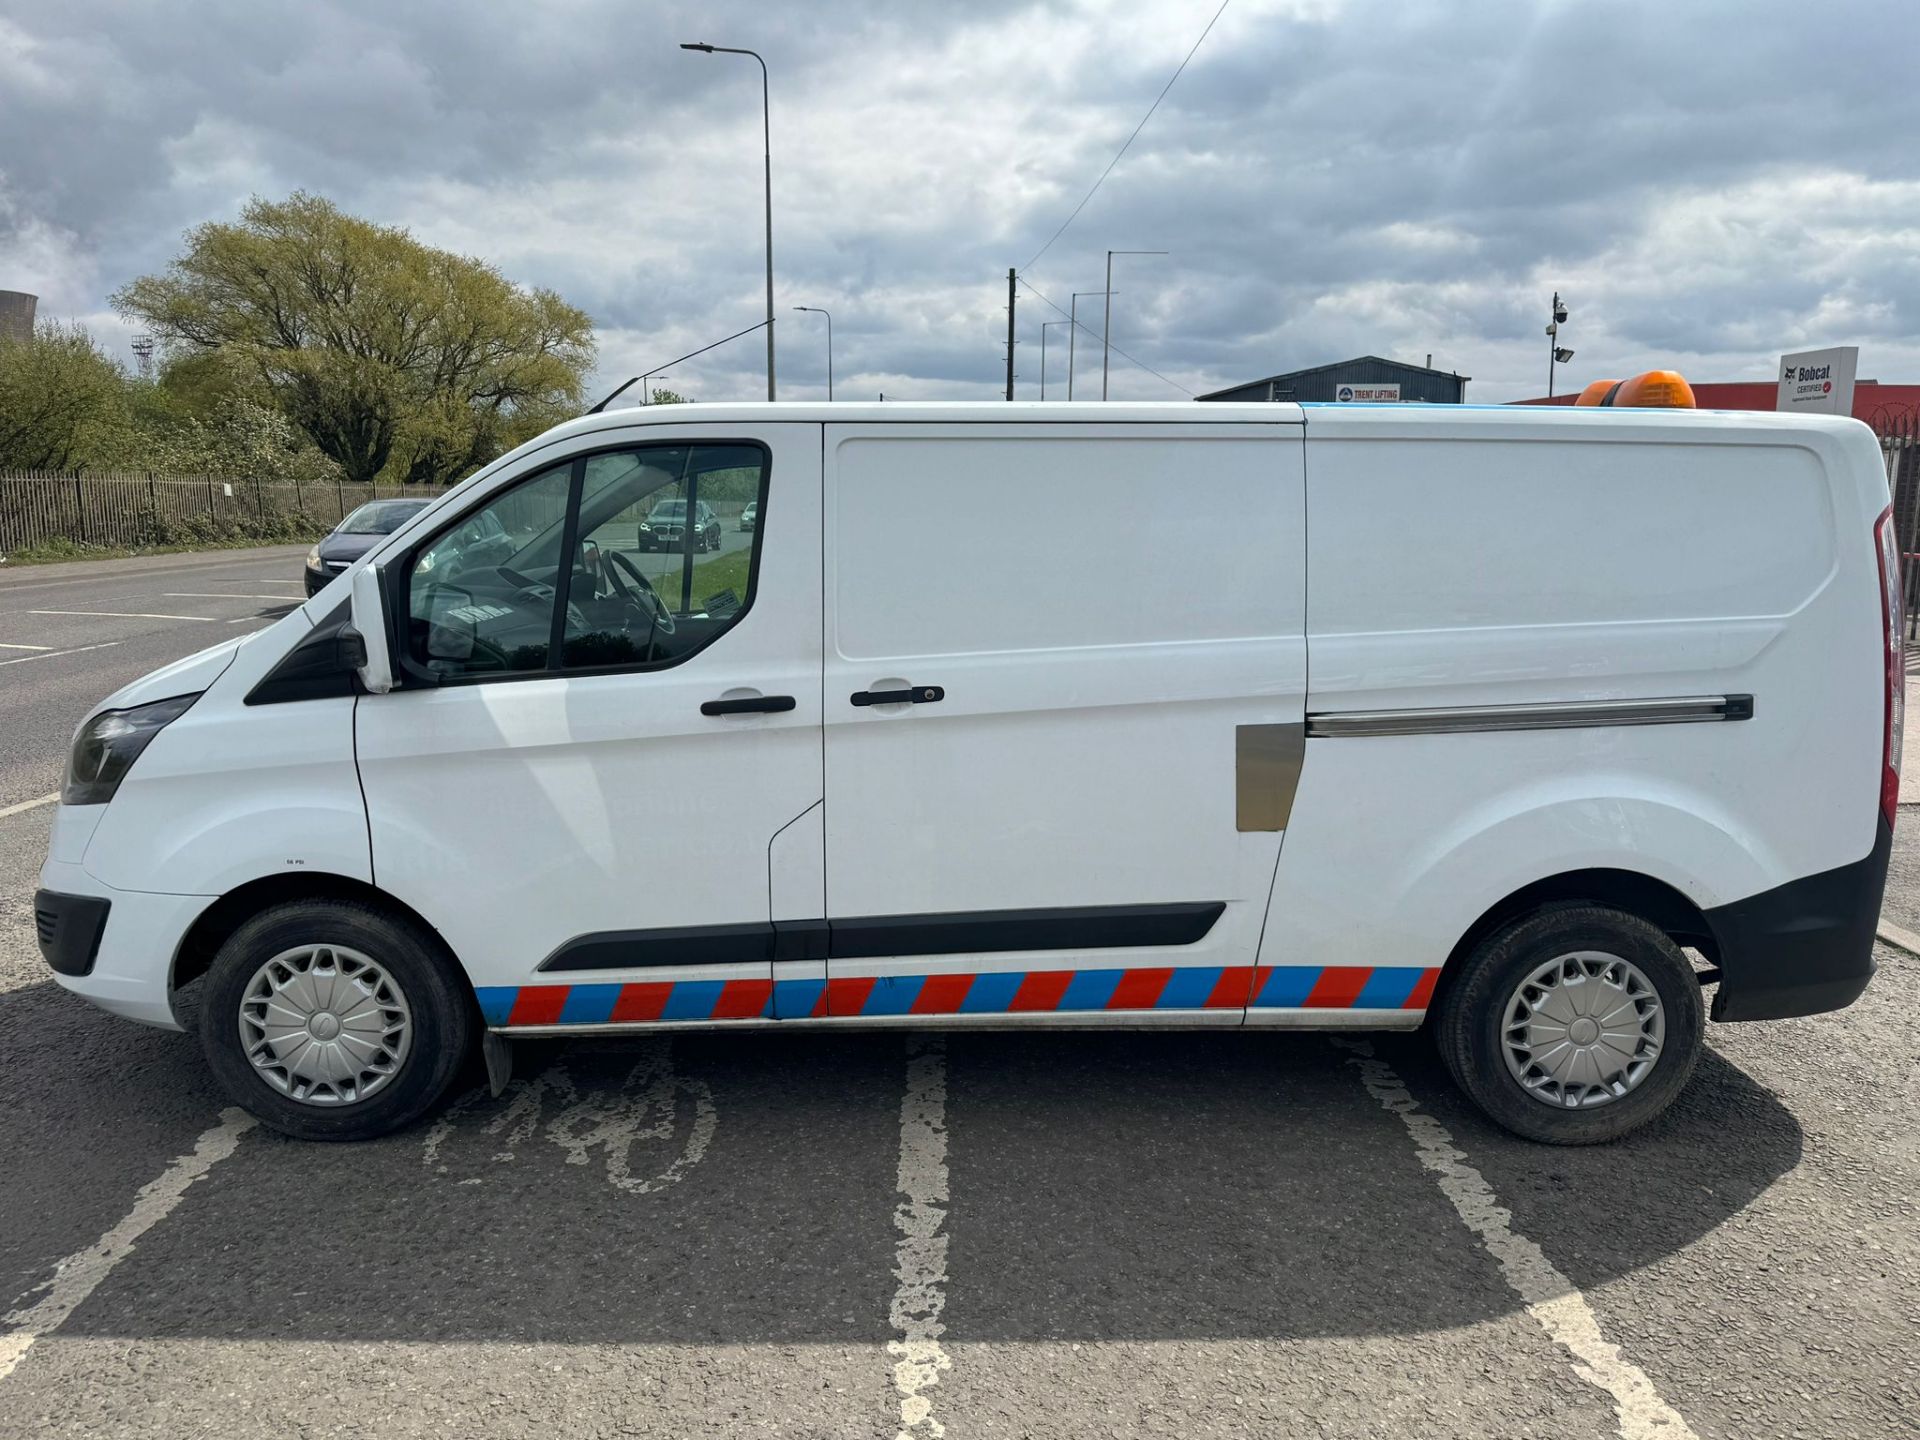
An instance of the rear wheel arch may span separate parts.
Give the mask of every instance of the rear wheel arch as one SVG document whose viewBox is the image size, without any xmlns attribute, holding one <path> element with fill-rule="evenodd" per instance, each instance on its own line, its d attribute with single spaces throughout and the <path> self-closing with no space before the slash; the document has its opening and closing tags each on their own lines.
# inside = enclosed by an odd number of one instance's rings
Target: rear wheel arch
<svg viewBox="0 0 1920 1440">
<path fill-rule="evenodd" d="M 1718 964 L 1717 942 L 1702 909 L 1675 886 L 1640 872 L 1614 868 L 1591 868 L 1564 872 L 1533 881 L 1488 907 L 1460 937 L 1444 962 L 1428 1014 L 1435 1014 L 1464 967 L 1464 962 L 1486 938 L 1511 923 L 1551 908 L 1590 905 L 1623 911 L 1653 925 L 1680 946 L 1696 949 Z"/>
</svg>

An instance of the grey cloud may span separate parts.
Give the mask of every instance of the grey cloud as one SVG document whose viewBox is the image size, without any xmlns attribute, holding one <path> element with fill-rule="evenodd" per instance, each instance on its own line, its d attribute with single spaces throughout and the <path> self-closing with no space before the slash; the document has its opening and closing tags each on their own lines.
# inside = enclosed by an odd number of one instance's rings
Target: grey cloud
<svg viewBox="0 0 1920 1440">
<path fill-rule="evenodd" d="M 802 6 L 586 3 L 562 7 L 279 5 L 209 0 L 166 7 L 0 2 L 0 266 L 33 264 L 52 233 L 89 262 L 46 279 L 55 312 L 98 315 L 108 290 L 167 259 L 190 224 L 230 216 L 250 191 L 320 190 L 359 212 L 496 260 L 517 281 L 555 285 L 602 325 L 604 383 L 759 319 L 758 70 L 745 60 L 682 55 L 679 39 L 755 45 L 774 68 L 779 340 L 795 393 L 823 369 L 818 338 L 790 304 L 831 304 L 841 377 L 886 376 L 925 395 L 995 392 L 1006 266 L 1028 259 L 1082 196 L 1210 12 L 1170 3 L 1118 12 L 1090 3 L 946 5 L 829 0 Z M 1170 249 L 1167 259 L 1121 263 L 1116 340 L 1190 390 L 1366 350 L 1422 358 L 1473 373 L 1482 399 L 1535 389 L 1546 292 L 1569 291 L 1581 368 L 1691 355 L 1722 379 L 1759 370 L 1822 315 L 1844 315 L 1868 370 L 1920 372 L 1919 266 L 1907 237 L 1920 232 L 1919 98 L 1901 45 L 1910 0 L 1877 0 L 1834 11 L 1718 4 L 1348 6 L 1335 12 L 1237 0 L 1124 161 L 1030 278 L 1055 300 L 1100 285 L 1105 246 Z M 750 340 L 717 352 L 688 372 L 708 396 L 756 394 L 761 352 Z M 1040 305 L 1023 291 L 1019 370 L 1037 385 Z M 1857 180 L 1807 213 L 1792 213 L 1802 178 Z M 1848 265 L 1820 261 L 1829 216 L 1848 238 Z M 1178 394 L 1123 366 L 1118 394 Z M 1788 214 L 1752 214 L 1754 186 Z M 1757 223 L 1777 244 L 1743 242 Z"/>
</svg>

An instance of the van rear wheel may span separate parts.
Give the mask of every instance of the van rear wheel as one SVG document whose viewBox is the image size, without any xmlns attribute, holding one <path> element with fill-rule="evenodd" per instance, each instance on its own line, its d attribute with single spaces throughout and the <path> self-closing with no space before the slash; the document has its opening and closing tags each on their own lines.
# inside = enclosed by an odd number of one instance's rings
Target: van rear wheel
<svg viewBox="0 0 1920 1440">
<path fill-rule="evenodd" d="M 1592 1144 L 1618 1139 L 1661 1113 L 1687 1084 L 1701 1049 L 1705 1017 L 1697 980 L 1683 952 L 1660 930 L 1632 914 L 1601 906 L 1569 905 L 1522 918 L 1496 931 L 1469 954 L 1440 1004 L 1435 1042 L 1456 1083 L 1498 1124 L 1529 1139 L 1554 1144 Z"/>
<path fill-rule="evenodd" d="M 221 946 L 208 972 L 200 1016 L 201 1039 L 209 1064 L 233 1100 L 268 1125 L 298 1139 L 357 1140 L 383 1135 L 416 1119 L 443 1097 L 476 1041 L 477 1025 L 471 993 L 439 943 L 412 921 L 355 900 L 318 899 L 275 906 L 245 923 Z"/>
</svg>

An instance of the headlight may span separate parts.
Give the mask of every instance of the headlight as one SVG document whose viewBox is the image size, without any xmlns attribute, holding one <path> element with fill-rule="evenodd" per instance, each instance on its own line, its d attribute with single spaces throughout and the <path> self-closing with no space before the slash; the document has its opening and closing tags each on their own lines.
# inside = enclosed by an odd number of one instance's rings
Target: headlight
<svg viewBox="0 0 1920 1440">
<path fill-rule="evenodd" d="M 318 571 L 324 568 L 318 544 L 311 548 L 306 557 L 305 564 L 308 569 Z"/>
<path fill-rule="evenodd" d="M 74 740 L 61 795 L 63 805 L 103 805 L 111 799 L 125 775 L 155 735 L 189 708 L 198 697 L 198 692 L 127 709 L 104 711 L 84 723 Z"/>
</svg>

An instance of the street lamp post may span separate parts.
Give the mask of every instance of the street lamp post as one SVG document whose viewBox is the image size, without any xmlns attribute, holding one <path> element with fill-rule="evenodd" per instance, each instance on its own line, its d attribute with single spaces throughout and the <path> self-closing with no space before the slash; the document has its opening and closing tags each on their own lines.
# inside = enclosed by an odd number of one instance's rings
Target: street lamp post
<svg viewBox="0 0 1920 1440">
<path fill-rule="evenodd" d="M 1073 292 L 1070 301 L 1070 320 L 1069 361 L 1068 400 L 1072 401 L 1075 371 L 1075 343 L 1079 327 L 1077 323 L 1077 299 L 1106 292 Z"/>
<path fill-rule="evenodd" d="M 773 276 L 772 210 L 770 142 L 770 97 L 767 70 L 764 60 L 758 53 L 749 49 L 716 46 L 704 43 L 683 43 L 680 48 L 707 54 L 733 54 L 749 56 L 759 63 L 763 73 L 763 127 L 765 182 L 766 323 L 767 327 L 767 397 L 770 403 L 776 399 Z"/>
<path fill-rule="evenodd" d="M 1550 310 L 1550 320 L 1544 331 L 1549 339 L 1549 374 L 1548 397 L 1554 396 L 1554 371 L 1556 363 L 1566 363 L 1573 358 L 1574 350 L 1559 346 L 1558 339 L 1560 326 L 1568 319 L 1568 311 L 1556 291 L 1553 295 Z"/>
<path fill-rule="evenodd" d="M 1108 400 L 1108 379 L 1110 348 L 1110 336 L 1112 259 L 1116 254 L 1127 255 L 1167 255 L 1165 250 L 1107 250 L 1106 293 L 1103 323 L 1102 401 Z"/>
<path fill-rule="evenodd" d="M 650 380 L 656 375 L 666 378 L 663 370 L 653 372 L 647 372 L 641 377 L 642 399 L 642 404 L 652 404 Z"/>
<path fill-rule="evenodd" d="M 827 372 L 829 395 L 829 401 L 833 401 L 833 360 L 832 323 L 830 311 L 820 307 L 796 306 L 795 311 L 822 314 L 827 319 Z"/>
<path fill-rule="evenodd" d="M 1050 328 L 1071 324 L 1070 320 L 1043 322 L 1042 327 L 1041 371 L 1040 380 L 1040 398 L 1043 402 L 1046 397 L 1046 368 L 1047 332 Z"/>
</svg>

